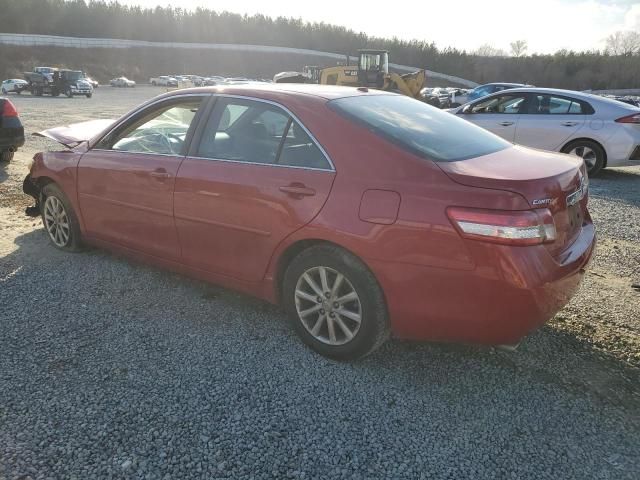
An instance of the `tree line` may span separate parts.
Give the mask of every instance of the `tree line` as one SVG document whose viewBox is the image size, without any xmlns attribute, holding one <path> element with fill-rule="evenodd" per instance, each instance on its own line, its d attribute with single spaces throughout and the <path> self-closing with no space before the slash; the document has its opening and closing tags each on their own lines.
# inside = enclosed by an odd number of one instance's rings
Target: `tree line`
<svg viewBox="0 0 640 480">
<path fill-rule="evenodd" d="M 380 48 L 389 50 L 391 62 L 425 68 L 469 79 L 481 83 L 493 81 L 508 81 L 563 88 L 586 89 L 640 88 L 640 56 L 637 49 L 619 46 L 626 35 L 620 34 L 617 48 L 609 48 L 603 51 L 576 52 L 563 50 L 551 55 L 526 55 L 526 43 L 517 40 L 511 44 L 513 56 L 506 56 L 498 50 L 485 45 L 472 53 L 452 47 L 440 48 L 430 41 L 375 37 L 339 26 L 282 17 L 273 18 L 258 14 L 250 16 L 199 8 L 193 10 L 171 7 L 146 8 L 123 5 L 114 0 L 0 0 L 0 32 L 9 33 L 43 34 L 82 37 L 99 37 L 154 41 L 208 43 L 235 43 L 292 47 L 353 54 L 360 48 Z M 9 68 L 0 57 L 0 71 Z M 273 75 L 272 71 L 265 71 L 264 76 Z M 180 70 L 179 63 L 174 70 Z"/>
</svg>

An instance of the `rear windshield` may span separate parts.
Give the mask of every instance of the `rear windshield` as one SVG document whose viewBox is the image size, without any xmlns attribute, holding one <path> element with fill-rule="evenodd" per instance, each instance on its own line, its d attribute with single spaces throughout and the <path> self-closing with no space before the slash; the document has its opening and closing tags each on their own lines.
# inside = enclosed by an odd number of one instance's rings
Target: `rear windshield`
<svg viewBox="0 0 640 480">
<path fill-rule="evenodd" d="M 436 161 L 447 162 L 462 160 L 492 153 L 508 148 L 511 144 L 497 136 L 456 116 L 409 97 L 397 95 L 364 95 L 337 99 L 329 102 L 330 107 L 341 114 L 365 126 L 374 133 L 422 157 Z"/>
</svg>

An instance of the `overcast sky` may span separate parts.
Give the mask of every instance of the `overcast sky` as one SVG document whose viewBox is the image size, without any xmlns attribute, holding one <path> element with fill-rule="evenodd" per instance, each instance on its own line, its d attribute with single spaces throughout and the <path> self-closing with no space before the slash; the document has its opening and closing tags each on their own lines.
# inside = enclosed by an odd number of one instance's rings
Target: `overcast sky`
<svg viewBox="0 0 640 480">
<path fill-rule="evenodd" d="M 120 0 L 121 3 L 149 6 L 172 4 L 184 8 L 206 7 L 219 11 L 225 10 L 245 14 L 261 13 L 270 16 L 283 16 L 301 18 L 307 21 L 322 21 L 347 27 L 370 35 L 434 41 L 439 47 L 452 46 L 462 49 L 472 50 L 485 43 L 508 51 L 510 42 L 517 39 L 528 40 L 529 52 L 550 53 L 563 48 L 581 50 L 603 48 L 606 36 L 618 30 L 640 30 L 640 0 L 557 0 L 513 1 L 495 0 L 414 1 L 400 2 L 341 0 L 174 0 Z"/>
</svg>

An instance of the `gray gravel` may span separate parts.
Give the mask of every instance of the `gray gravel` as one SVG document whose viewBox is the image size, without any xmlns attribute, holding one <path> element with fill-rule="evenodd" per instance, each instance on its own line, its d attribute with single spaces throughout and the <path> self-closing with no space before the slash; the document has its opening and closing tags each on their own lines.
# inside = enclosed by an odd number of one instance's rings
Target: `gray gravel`
<svg viewBox="0 0 640 480">
<path fill-rule="evenodd" d="M 635 297 L 615 297 L 637 273 L 640 214 L 640 171 L 620 168 L 592 182 L 592 209 L 601 237 L 611 244 L 601 248 L 578 298 L 552 323 L 529 337 L 515 354 L 479 348 L 391 341 L 365 361 L 349 364 L 332 362 L 309 352 L 293 334 L 280 310 L 260 301 L 94 250 L 72 255 L 51 248 L 39 223 L 17 216 L 20 204 L 0 203 L 0 479 L 186 478 L 279 478 L 590 479 L 637 479 L 640 468 L 640 371 L 607 342 L 601 345 L 572 325 L 593 326 L 619 336 L 625 322 L 635 342 L 638 338 Z M 8 199 L 34 147 L 29 145 L 2 179 L 0 198 Z M 112 104 L 117 92 L 99 90 L 92 105 L 78 98 L 72 104 L 95 108 Z M 622 218 L 629 220 L 626 227 L 615 224 Z"/>
</svg>

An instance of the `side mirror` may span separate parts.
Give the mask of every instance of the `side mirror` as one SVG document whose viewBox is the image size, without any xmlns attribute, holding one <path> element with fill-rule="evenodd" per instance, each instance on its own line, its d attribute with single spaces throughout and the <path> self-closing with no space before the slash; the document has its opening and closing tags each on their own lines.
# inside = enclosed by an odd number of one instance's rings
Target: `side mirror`
<svg viewBox="0 0 640 480">
<path fill-rule="evenodd" d="M 469 114 L 473 113 L 472 110 L 472 105 L 465 105 L 461 111 L 462 114 Z"/>
</svg>

